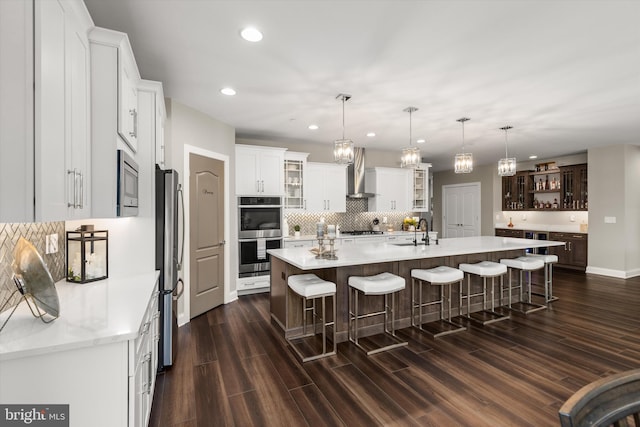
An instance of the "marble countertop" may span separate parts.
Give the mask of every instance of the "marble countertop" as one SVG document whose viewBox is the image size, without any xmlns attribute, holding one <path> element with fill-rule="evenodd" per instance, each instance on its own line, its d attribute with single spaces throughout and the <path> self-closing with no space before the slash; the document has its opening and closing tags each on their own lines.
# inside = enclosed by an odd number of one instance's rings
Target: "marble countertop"
<svg viewBox="0 0 640 427">
<path fill-rule="evenodd" d="M 514 223 L 514 227 L 508 227 L 507 223 L 496 223 L 494 228 L 534 231 L 558 232 L 577 233 L 587 233 L 584 231 L 580 231 L 581 224 L 579 223 L 564 225 L 542 224 L 538 224 L 522 222 L 520 223 Z"/>
<path fill-rule="evenodd" d="M 385 242 L 357 245 L 342 245 L 336 252 L 339 260 L 316 259 L 314 254 L 307 248 L 288 248 L 267 250 L 269 254 L 303 270 L 307 270 L 398 261 L 426 258 L 433 258 L 468 254 L 493 252 L 564 245 L 564 242 L 500 237 L 492 236 L 481 236 L 477 237 L 439 239 L 439 245 L 432 244 L 428 246 L 423 245 L 415 246 L 402 243 L 401 245 Z"/>
<path fill-rule="evenodd" d="M 8 360 L 59 351 L 133 339 L 137 337 L 145 313 L 152 294 L 155 290 L 159 271 L 152 272 L 121 278 L 112 278 L 84 284 L 69 283 L 64 280 L 56 283 L 56 287 L 60 302 L 60 317 L 47 324 L 32 315 L 26 302 L 22 301 L 0 335 L 0 360 Z M 0 313 L 0 325 L 4 322 L 10 310 Z"/>
<path fill-rule="evenodd" d="M 402 236 L 407 235 L 413 236 L 415 232 L 411 231 L 394 231 L 390 232 L 385 231 L 381 234 L 366 234 L 354 235 L 341 233 L 336 239 L 368 238 L 375 237 Z M 316 240 L 316 234 L 310 234 L 308 235 L 302 235 L 299 237 L 289 236 L 285 236 L 282 238 L 286 241 L 305 240 Z M 418 233 L 424 233 L 422 232 L 418 231 Z"/>
</svg>

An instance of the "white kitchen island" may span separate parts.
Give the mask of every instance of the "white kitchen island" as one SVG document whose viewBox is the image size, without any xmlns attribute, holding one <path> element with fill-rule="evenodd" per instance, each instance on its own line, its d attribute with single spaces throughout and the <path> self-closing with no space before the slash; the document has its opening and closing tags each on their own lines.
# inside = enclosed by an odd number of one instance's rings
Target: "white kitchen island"
<svg viewBox="0 0 640 427">
<path fill-rule="evenodd" d="M 56 283 L 60 304 L 60 317 L 47 324 L 33 317 L 26 303 L 22 302 L 0 335 L 0 403 L 28 405 L 69 404 L 69 419 L 71 427 L 96 426 L 147 426 L 152 401 L 157 362 L 158 324 L 158 271 L 121 278 L 112 278 L 84 284 L 61 282 Z M 0 324 L 4 322 L 9 311 L 0 314 Z"/>
<path fill-rule="evenodd" d="M 271 313 L 273 321 L 281 328 L 285 336 L 296 333 L 302 323 L 300 304 L 296 296 L 287 292 L 287 278 L 291 275 L 311 272 L 326 280 L 337 283 L 337 310 L 336 329 L 338 342 L 346 341 L 348 320 L 347 289 L 348 276 L 367 276 L 387 271 L 405 278 L 407 286 L 400 294 L 397 327 L 402 328 L 410 325 L 410 299 L 411 269 L 420 268 L 431 268 L 441 265 L 456 267 L 461 263 L 473 263 L 486 260 L 497 261 L 502 258 L 511 258 L 524 255 L 526 249 L 565 245 L 563 242 L 484 236 L 477 237 L 442 239 L 436 244 L 414 246 L 405 242 L 394 244 L 389 242 L 360 245 L 342 245 L 336 250 L 337 260 L 319 259 L 307 248 L 291 248 L 268 250 L 271 257 Z M 382 320 L 375 318 L 366 319 L 368 326 L 368 333 L 373 334 L 382 331 Z M 374 298 L 368 298 L 362 311 L 379 310 L 381 303 Z M 433 306 L 433 311 L 427 313 L 425 320 L 436 320 L 438 314 Z M 437 290 L 431 289 L 427 298 L 436 298 Z M 482 310 L 479 303 L 471 306 L 472 311 Z M 471 284 L 475 287 L 480 286 L 480 282 L 475 277 Z M 457 314 L 458 306 L 454 303 L 453 314 Z M 419 241 L 423 233 L 417 233 Z M 497 296 L 496 305 L 501 302 Z M 289 303 L 289 310 L 285 309 Z"/>
</svg>

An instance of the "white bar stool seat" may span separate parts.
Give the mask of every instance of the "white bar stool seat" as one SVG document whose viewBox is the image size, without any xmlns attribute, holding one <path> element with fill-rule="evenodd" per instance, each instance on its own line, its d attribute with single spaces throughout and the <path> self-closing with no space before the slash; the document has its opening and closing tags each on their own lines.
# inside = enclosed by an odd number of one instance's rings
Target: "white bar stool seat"
<svg viewBox="0 0 640 427">
<path fill-rule="evenodd" d="M 543 260 L 528 256 L 522 256 L 511 259 L 501 259 L 499 263 L 506 265 L 508 268 L 509 283 L 508 284 L 508 294 L 509 298 L 508 305 L 508 309 L 519 311 L 526 314 L 546 308 L 546 305 L 533 304 L 531 301 L 531 272 L 537 270 L 544 268 L 545 264 Z M 519 289 L 520 297 L 518 304 L 518 308 L 514 308 L 512 302 L 512 290 L 515 288 Z M 511 271 L 516 268 L 519 272 L 519 281 L 517 286 L 512 286 L 512 276 Z M 524 301 L 523 296 L 524 289 L 523 272 L 527 272 L 527 301 Z"/>
<path fill-rule="evenodd" d="M 502 293 L 504 277 L 508 270 L 506 265 L 490 261 L 482 261 L 474 264 L 463 263 L 458 266 L 460 270 L 467 274 L 467 292 L 465 296 L 461 291 L 459 302 L 460 310 L 462 313 L 463 299 L 466 299 L 467 304 L 466 317 L 471 320 L 477 321 L 485 325 L 499 321 L 509 319 L 508 315 L 502 314 L 495 311 L 495 299 L 494 295 L 495 281 L 495 277 L 500 277 L 500 289 Z M 476 275 L 482 278 L 482 292 L 471 294 L 471 275 Z M 471 313 L 470 308 L 472 298 L 482 296 L 482 311 Z M 491 278 L 491 310 L 487 309 L 487 278 Z"/>
<path fill-rule="evenodd" d="M 287 281 L 289 289 L 302 298 L 302 333 L 287 338 L 297 356 L 304 362 L 305 362 L 336 354 L 336 332 L 335 328 L 336 310 L 336 284 L 332 282 L 326 281 L 313 274 L 301 274 L 289 276 Z M 309 355 L 309 348 L 315 348 L 317 345 L 316 340 L 305 340 L 305 338 L 316 336 L 316 319 L 320 319 L 322 328 L 322 350 Z M 326 297 L 332 297 L 332 308 L 333 316 L 329 322 L 326 318 Z M 327 350 L 327 327 L 331 327 L 333 331 L 331 338 L 332 346 L 332 350 Z M 312 315 L 313 333 L 307 334 L 307 319 L 309 311 Z M 318 314 L 316 307 L 316 301 L 321 298 L 321 314 Z M 309 300 L 312 300 L 312 305 L 307 304 Z M 287 301 L 287 309 L 289 304 Z"/>
<path fill-rule="evenodd" d="M 411 270 L 412 282 L 412 309 L 411 313 L 412 325 L 423 331 L 430 333 L 434 338 L 466 330 L 465 326 L 452 322 L 451 291 L 451 285 L 458 282 L 459 292 L 461 291 L 464 274 L 461 270 L 446 266 L 440 266 L 432 269 L 415 269 Z M 437 327 L 430 323 L 423 323 L 423 308 L 432 305 L 439 305 L 440 309 L 439 321 Z M 438 286 L 439 290 L 439 299 L 434 301 L 429 301 L 425 302 L 423 298 L 423 284 L 428 284 L 432 286 Z M 444 309 L 445 303 L 448 307 L 447 315 L 445 318 Z M 415 312 L 417 308 L 419 312 L 417 322 Z M 416 284 L 419 286 L 418 293 L 416 300 Z M 447 292 L 443 291 L 442 287 L 447 287 Z"/>
<path fill-rule="evenodd" d="M 546 303 L 553 302 L 559 299 L 553 295 L 553 264 L 558 262 L 558 256 L 553 254 L 528 254 L 526 255 L 534 258 L 541 259 L 545 262 L 544 278 L 545 282 L 545 291 L 544 295 Z"/>
<path fill-rule="evenodd" d="M 371 276 L 352 276 L 348 278 L 349 291 L 348 295 L 349 315 L 348 335 L 350 341 L 369 355 L 407 345 L 407 341 L 402 341 L 395 333 L 395 294 L 400 291 L 406 288 L 405 278 L 386 272 Z M 380 315 L 384 315 L 384 337 L 388 343 L 375 348 L 367 348 L 360 343 L 359 334 L 362 330 L 358 326 L 359 320 Z M 359 314 L 359 294 L 366 296 L 384 296 L 384 305 L 383 310 L 364 314 Z M 388 322 L 389 312 L 391 317 L 391 329 L 388 328 Z M 388 295 L 391 295 L 391 305 L 388 304 Z"/>
</svg>

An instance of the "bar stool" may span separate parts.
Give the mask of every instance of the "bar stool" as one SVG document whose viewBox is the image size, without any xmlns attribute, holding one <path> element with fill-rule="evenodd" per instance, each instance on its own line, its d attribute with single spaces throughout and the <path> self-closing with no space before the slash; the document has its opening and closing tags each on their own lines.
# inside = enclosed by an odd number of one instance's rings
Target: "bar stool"
<svg viewBox="0 0 640 427">
<path fill-rule="evenodd" d="M 544 296 L 546 303 L 552 302 L 558 300 L 559 297 L 553 296 L 553 264 L 558 262 L 558 256 L 551 254 L 531 254 L 527 253 L 526 255 L 534 258 L 541 259 L 545 262 L 544 278 L 545 284 L 545 291 L 544 295 L 533 293 L 536 295 Z"/>
<path fill-rule="evenodd" d="M 432 269 L 415 269 L 411 270 L 412 282 L 412 310 L 411 314 L 412 320 L 412 325 L 424 331 L 422 319 L 423 317 L 423 308 L 432 305 L 440 305 L 439 331 L 427 330 L 434 338 L 466 330 L 465 326 L 457 324 L 451 321 L 451 285 L 457 283 L 461 292 L 464 275 L 462 271 L 455 268 L 444 266 L 440 266 Z M 429 284 L 433 286 L 438 286 L 439 292 L 439 299 L 434 301 L 423 302 L 423 284 Z M 415 288 L 416 282 L 418 283 L 419 289 L 417 302 Z M 447 317 L 444 316 L 444 306 L 446 303 L 448 307 Z M 416 308 L 419 309 L 418 321 L 417 323 L 415 314 Z M 443 292 L 443 287 L 447 287 L 447 292 Z"/>
<path fill-rule="evenodd" d="M 502 314 L 495 311 L 495 300 L 494 296 L 495 278 L 500 276 L 500 289 L 502 292 L 504 280 L 504 276 L 507 272 L 507 265 L 489 261 L 483 261 L 473 264 L 462 263 L 457 267 L 467 275 L 467 292 L 465 296 L 460 291 L 460 307 L 462 312 L 463 299 L 466 299 L 466 317 L 471 320 L 479 322 L 484 325 L 504 320 L 509 319 L 508 315 Z M 476 275 L 482 278 L 482 292 L 471 293 L 471 275 Z M 470 311 L 471 299 L 482 296 L 482 311 L 471 313 Z M 487 278 L 491 278 L 491 309 L 487 310 Z"/>
<path fill-rule="evenodd" d="M 305 362 L 336 354 L 336 330 L 335 326 L 336 312 L 336 287 L 335 283 L 321 279 L 314 274 L 302 274 L 289 276 L 287 281 L 289 289 L 302 298 L 302 308 L 303 324 L 302 333 L 291 337 L 287 338 L 293 349 L 302 362 Z M 310 355 L 305 355 L 300 347 L 307 347 L 307 353 L 309 347 L 318 347 L 317 343 L 310 343 L 303 338 L 316 337 L 316 319 L 321 319 L 322 331 L 322 348 L 321 352 Z M 327 321 L 326 316 L 326 308 L 325 301 L 326 297 L 332 297 L 333 315 L 331 321 Z M 333 345 L 330 351 L 327 350 L 327 335 L 326 331 L 327 327 L 331 327 L 333 331 L 331 338 Z M 313 333 L 307 333 L 307 319 L 309 311 L 311 313 L 313 328 Z M 316 302 L 319 298 L 322 303 L 321 314 L 318 314 L 316 307 Z M 311 305 L 307 304 L 309 300 L 313 301 Z M 289 304 L 287 300 L 287 309 Z"/>
<path fill-rule="evenodd" d="M 408 343 L 395 336 L 395 293 L 401 290 L 405 289 L 405 279 L 396 275 L 386 272 L 372 276 L 352 276 L 348 278 L 349 292 L 348 296 L 349 314 L 348 336 L 350 341 L 369 355 L 395 348 L 402 346 L 406 346 Z M 359 341 L 359 335 L 358 320 L 381 315 L 384 315 L 384 335 L 390 343 L 373 349 L 368 349 L 361 345 Z M 363 314 L 359 314 L 359 306 L 358 295 L 360 294 L 367 296 L 380 295 L 384 295 L 384 308 L 380 311 Z M 388 329 L 388 323 L 389 311 L 391 315 L 391 330 Z M 391 307 L 388 303 L 388 296 L 391 295 Z"/>
<path fill-rule="evenodd" d="M 514 259 L 501 259 L 500 262 L 508 267 L 508 274 L 509 278 L 508 291 L 509 298 L 508 307 L 511 310 L 519 311 L 526 314 L 546 308 L 546 305 L 533 304 L 531 301 L 531 272 L 540 269 L 544 268 L 545 263 L 540 259 L 536 259 L 532 257 L 522 256 Z M 512 289 L 519 288 L 520 298 L 517 309 L 512 307 Z M 518 286 L 512 287 L 512 273 L 513 268 L 519 270 L 519 279 Z M 524 291 L 523 274 L 526 270 L 527 274 L 527 301 L 523 301 L 523 289 Z M 501 300 L 502 298 L 502 288 L 501 290 Z"/>
</svg>

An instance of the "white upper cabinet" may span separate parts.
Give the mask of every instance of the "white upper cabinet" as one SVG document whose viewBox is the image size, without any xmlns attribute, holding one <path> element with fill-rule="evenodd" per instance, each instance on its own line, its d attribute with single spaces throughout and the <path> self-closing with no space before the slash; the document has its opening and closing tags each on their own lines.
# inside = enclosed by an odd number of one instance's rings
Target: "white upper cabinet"
<svg viewBox="0 0 640 427">
<path fill-rule="evenodd" d="M 138 148 L 137 132 L 138 124 L 137 87 L 140 81 L 135 62 L 127 34 L 96 27 L 89 34 L 91 58 L 91 107 L 92 128 L 91 132 L 92 150 L 92 213 L 94 217 L 107 218 L 117 217 L 117 149 L 123 149 L 138 161 L 134 153 Z M 121 132 L 122 125 L 126 128 L 127 132 Z M 134 98 L 136 104 L 134 109 L 132 103 Z M 129 110 L 133 110 L 135 114 L 129 114 Z"/>
<path fill-rule="evenodd" d="M 310 212 L 322 212 L 326 211 L 335 212 L 346 212 L 346 200 L 347 184 L 346 165 L 323 163 L 317 163 L 307 162 L 307 167 L 305 188 L 306 198 L 306 210 Z"/>
<path fill-rule="evenodd" d="M 368 211 L 373 212 L 404 211 L 411 211 L 410 195 L 412 188 L 412 171 L 408 169 L 380 167 L 365 169 L 365 192 L 370 193 L 374 193 L 375 197 L 369 199 L 368 204 Z"/>
<path fill-rule="evenodd" d="M 236 195 L 251 196 L 257 195 L 266 196 L 284 196 L 284 154 L 287 149 L 281 148 L 241 145 L 235 145 L 236 159 Z"/>
<path fill-rule="evenodd" d="M 417 212 L 427 212 L 429 211 L 431 196 L 429 182 L 430 182 L 429 175 L 429 169 L 432 165 L 429 163 L 423 163 L 413 170 L 412 191 L 413 189 L 412 202 L 412 211 Z"/>
<path fill-rule="evenodd" d="M 304 211 L 306 208 L 306 168 L 308 153 L 302 153 L 286 151 L 284 163 L 284 190 L 285 194 L 284 201 L 284 208 L 288 211 Z"/>
<path fill-rule="evenodd" d="M 0 199 L 11 201 L 0 206 L 0 222 L 59 221 L 90 217 L 90 99 L 89 48 L 87 33 L 93 24 L 83 2 L 79 0 L 37 0 L 33 2 L 0 2 L 0 146 Z"/>
</svg>

